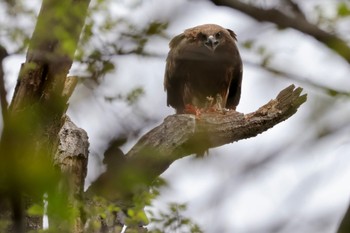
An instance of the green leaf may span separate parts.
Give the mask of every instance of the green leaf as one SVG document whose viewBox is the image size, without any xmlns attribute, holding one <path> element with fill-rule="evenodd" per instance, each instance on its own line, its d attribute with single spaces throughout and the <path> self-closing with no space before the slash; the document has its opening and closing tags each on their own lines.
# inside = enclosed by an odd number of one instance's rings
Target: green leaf
<svg viewBox="0 0 350 233">
<path fill-rule="evenodd" d="M 153 35 L 162 33 L 168 26 L 168 23 L 159 22 L 155 21 L 155 22 L 150 23 L 148 27 L 145 32 L 146 32 L 147 35 Z"/>
<path fill-rule="evenodd" d="M 248 40 L 244 42 L 242 43 L 244 44 L 242 44 L 244 48 L 249 49 L 251 49 L 253 47 L 254 43 L 254 41 L 252 40 Z"/>
<path fill-rule="evenodd" d="M 142 87 L 139 87 L 134 89 L 129 93 L 127 94 L 126 99 L 126 100 L 129 105 L 135 104 L 134 103 L 139 100 L 139 98 L 145 94 L 145 93 Z"/>
<path fill-rule="evenodd" d="M 35 216 L 40 216 L 44 215 L 44 210 L 43 206 L 36 204 L 32 205 L 27 211 L 28 215 Z"/>
<path fill-rule="evenodd" d="M 350 15 L 350 9 L 348 5 L 349 4 L 344 3 L 346 2 L 342 2 L 338 4 L 337 11 L 339 16 L 345 17 Z"/>
<path fill-rule="evenodd" d="M 114 71 L 115 67 L 115 66 L 112 62 L 108 61 L 104 61 L 103 64 L 103 73 L 107 73 L 113 71 Z"/>
</svg>

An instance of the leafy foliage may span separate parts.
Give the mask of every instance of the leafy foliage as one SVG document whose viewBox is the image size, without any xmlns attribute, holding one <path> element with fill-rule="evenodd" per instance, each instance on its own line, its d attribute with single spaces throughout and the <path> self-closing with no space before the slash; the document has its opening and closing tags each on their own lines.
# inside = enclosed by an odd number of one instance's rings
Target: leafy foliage
<svg viewBox="0 0 350 233">
<path fill-rule="evenodd" d="M 349 4 L 348 4 L 345 2 L 340 2 L 339 4 L 338 2 L 337 12 L 339 16 L 343 17 L 350 16 L 350 9 Z"/>
<path fill-rule="evenodd" d="M 166 38 L 167 37 L 164 31 L 167 29 L 168 23 L 155 21 L 147 24 L 141 27 L 127 19 L 127 16 L 119 16 L 109 9 L 111 2 L 110 0 L 101 0 L 99 1 L 95 1 L 90 8 L 90 12 L 86 21 L 83 33 L 80 40 L 80 46 L 76 53 L 76 61 L 85 67 L 85 74 L 94 80 L 97 81 L 105 75 L 114 71 L 117 66 L 115 64 L 113 60 L 116 56 L 133 54 L 143 56 L 159 56 L 148 51 L 147 52 L 146 46 L 151 38 L 156 37 Z"/>
<path fill-rule="evenodd" d="M 48 189 L 50 193 L 48 197 L 51 204 L 49 215 L 58 221 L 52 223 L 50 232 L 60 232 L 71 227 L 73 221 L 79 214 L 80 210 L 84 207 L 86 218 L 89 222 L 87 226 L 88 232 L 96 232 L 105 227 L 117 229 L 119 224 L 118 213 L 123 214 L 125 223 L 132 225 L 145 224 L 149 221 L 154 222 L 155 228 L 150 232 L 203 232 L 200 228 L 188 218 L 183 215 L 186 210 L 186 204 L 170 203 L 167 210 L 158 214 L 151 212 L 145 213 L 143 209 L 145 205 L 151 205 L 152 200 L 160 193 L 158 189 L 147 190 L 132 198 L 133 206 L 127 206 L 123 203 L 112 202 L 96 195 L 87 206 L 83 203 L 67 209 L 69 199 L 64 191 L 57 192 L 56 186 L 58 177 L 51 169 L 52 162 L 48 160 L 50 151 L 40 151 L 35 158 L 32 146 L 28 141 L 21 139 L 32 135 L 31 129 L 33 125 L 40 129 L 40 121 L 36 118 L 39 110 L 35 108 L 24 112 L 12 127 L 14 137 L 12 141 L 8 141 L 8 146 L 13 146 L 21 157 L 16 161 L 20 165 L 12 167 L 7 160 L 1 160 L 0 186 L 5 186 L 9 184 L 3 182 L 2 170 L 9 170 L 23 187 L 27 194 L 34 197 L 33 203 L 26 212 L 29 216 L 42 216 L 44 212 L 41 194 Z M 143 56 L 156 56 L 160 55 L 148 50 L 147 46 L 151 39 L 158 38 L 168 38 L 165 32 L 170 22 L 153 21 L 146 24 L 141 24 L 130 21 L 128 16 L 120 16 L 109 10 L 110 0 L 97 0 L 90 6 L 90 12 L 80 39 L 80 47 L 75 53 L 76 61 L 82 69 L 85 76 L 94 81 L 97 86 L 104 76 L 113 72 L 118 68 L 115 57 L 120 56 L 132 55 Z M 36 17 L 36 10 L 27 4 L 25 0 L 19 1 L 7 0 L 0 3 L 0 7 L 7 20 L 1 23 L 0 43 L 11 48 L 11 53 L 22 53 L 27 49 Z M 322 7 L 315 8 L 316 18 L 314 23 L 335 31 L 334 24 L 350 16 L 350 8 L 348 2 L 340 1 L 337 5 L 336 14 L 329 18 Z M 271 69 L 271 61 L 273 57 L 273 52 L 263 45 L 258 44 L 256 40 L 249 40 L 242 43 L 245 48 L 260 56 L 259 65 L 272 73 L 283 76 L 289 76 L 286 73 Z M 131 106 L 146 94 L 142 87 L 136 87 L 124 95 L 117 95 L 117 97 L 105 97 L 110 101 L 116 99 L 124 101 Z M 59 29 L 53 34 L 59 34 L 63 45 L 63 50 L 72 52 L 74 48 L 73 43 L 65 31 Z M 55 13 L 58 21 L 66 25 L 75 25 L 66 20 L 59 8 Z M 332 97 L 339 96 L 340 92 L 334 89 L 322 87 Z M 9 223 L 4 220 L 0 220 L 0 232 L 4 232 Z M 37 141 L 45 141 L 50 139 L 41 136 Z M 157 181 L 160 188 L 165 182 Z M 30 22 L 24 25 L 18 24 L 23 21 Z M 133 7 L 143 3 L 139 0 Z M 17 141 L 22 141 L 19 147 Z"/>
<path fill-rule="evenodd" d="M 187 209 L 186 204 L 170 203 L 168 205 L 168 211 L 162 212 L 156 214 L 149 210 L 149 215 L 151 216 L 150 221 L 154 223 L 155 228 L 148 232 L 154 233 L 171 232 L 194 233 L 199 233 L 203 232 L 197 224 L 193 223 L 190 218 L 184 217 L 182 213 Z"/>
<path fill-rule="evenodd" d="M 0 44 L 4 45 L 10 48 L 9 51 L 11 53 L 23 53 L 29 44 L 30 38 L 36 19 L 36 9 L 33 9 L 30 4 L 23 0 L 14 1 L 10 1 L 4 1 L 0 2 L 1 15 L 5 16 L 5 20 L 1 20 L 0 25 L 1 30 L 0 35 Z M 24 21 L 27 24 L 23 24 Z"/>
</svg>

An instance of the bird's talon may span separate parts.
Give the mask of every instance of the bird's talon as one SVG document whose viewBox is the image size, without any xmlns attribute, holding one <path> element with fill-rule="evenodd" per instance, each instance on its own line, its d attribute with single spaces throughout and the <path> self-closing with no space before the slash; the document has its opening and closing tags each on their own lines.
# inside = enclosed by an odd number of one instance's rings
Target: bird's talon
<svg viewBox="0 0 350 233">
<path fill-rule="evenodd" d="M 195 106 L 191 105 L 192 104 L 188 104 L 185 106 L 184 113 L 191 114 L 198 116 L 202 113 L 201 112 L 200 109 Z"/>
</svg>

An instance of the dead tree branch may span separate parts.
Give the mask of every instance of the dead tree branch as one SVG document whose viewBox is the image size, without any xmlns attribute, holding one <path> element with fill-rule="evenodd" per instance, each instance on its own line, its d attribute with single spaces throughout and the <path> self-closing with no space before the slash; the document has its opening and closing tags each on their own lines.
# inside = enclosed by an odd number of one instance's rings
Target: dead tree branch
<svg viewBox="0 0 350 233">
<path fill-rule="evenodd" d="M 68 190 L 66 194 L 71 205 L 78 210 L 80 209 L 80 204 L 82 200 L 82 196 L 84 187 L 84 182 L 87 172 L 88 155 L 89 153 L 88 149 L 89 145 L 88 138 L 86 131 L 77 127 L 66 115 L 64 123 L 59 133 L 59 144 L 56 153 L 54 157 L 55 165 L 59 167 L 62 172 L 66 177 L 60 181 L 65 184 L 60 186 L 61 189 L 65 188 Z M 80 210 L 74 220 L 74 225 L 72 229 L 72 233 L 78 233 L 83 232 L 83 226 L 84 222 L 82 215 L 84 214 Z M 66 190 L 60 190 L 58 191 L 65 192 Z"/>
<path fill-rule="evenodd" d="M 265 131 L 279 123 L 291 117 L 306 100 L 306 94 L 301 95 L 302 88 L 291 85 L 280 92 L 277 97 L 258 109 L 257 111 L 247 114 L 243 114 L 232 110 L 224 114 L 218 113 L 211 113 L 203 114 L 198 117 L 190 114 L 181 114 L 168 116 L 161 125 L 156 127 L 144 135 L 125 156 L 120 156 L 121 152 L 118 147 L 107 151 L 105 154 L 105 160 L 107 167 L 107 171 L 100 176 L 97 180 L 93 182 L 85 194 L 86 198 L 89 199 L 95 195 L 103 197 L 124 209 L 133 207 L 133 197 L 138 195 L 148 189 L 151 184 L 158 177 L 176 160 L 194 153 L 255 136 Z M 118 224 L 124 224 L 122 221 Z"/>
<path fill-rule="evenodd" d="M 155 178 L 167 169 L 173 161 L 182 157 L 198 152 L 198 150 L 204 150 L 215 147 L 256 136 L 292 116 L 306 100 L 306 94 L 301 95 L 302 88 L 291 85 L 279 93 L 277 97 L 266 104 L 254 112 L 248 114 L 244 114 L 234 111 L 230 111 L 225 114 L 204 114 L 197 118 L 193 115 L 181 114 L 183 115 L 173 115 L 166 118 L 162 124 L 153 129 L 142 137 L 138 142 L 126 155 L 130 164 L 141 164 L 150 168 Z"/>
<path fill-rule="evenodd" d="M 342 57 L 350 64 L 350 48 L 345 41 L 338 36 L 321 29 L 316 25 L 311 23 L 305 18 L 298 16 L 300 15 L 291 16 L 293 15 L 288 15 L 277 9 L 263 9 L 240 1 L 232 0 L 212 0 L 213 3 L 217 5 L 230 7 L 250 16 L 258 21 L 265 22 L 269 22 L 277 25 L 282 28 L 291 28 L 301 32 L 314 38 L 325 45 L 332 50 Z"/>
</svg>

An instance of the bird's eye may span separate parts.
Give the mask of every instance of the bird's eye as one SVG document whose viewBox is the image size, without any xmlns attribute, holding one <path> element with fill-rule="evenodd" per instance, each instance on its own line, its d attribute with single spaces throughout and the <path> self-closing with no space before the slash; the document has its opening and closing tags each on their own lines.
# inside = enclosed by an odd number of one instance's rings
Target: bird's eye
<svg viewBox="0 0 350 233">
<path fill-rule="evenodd" d="M 207 36 L 205 34 L 201 33 L 199 33 L 199 39 L 203 41 L 206 41 L 207 40 Z"/>
<path fill-rule="evenodd" d="M 222 34 L 223 33 L 219 32 L 218 33 L 217 32 L 215 36 L 217 37 L 215 38 L 221 38 Z"/>
</svg>

